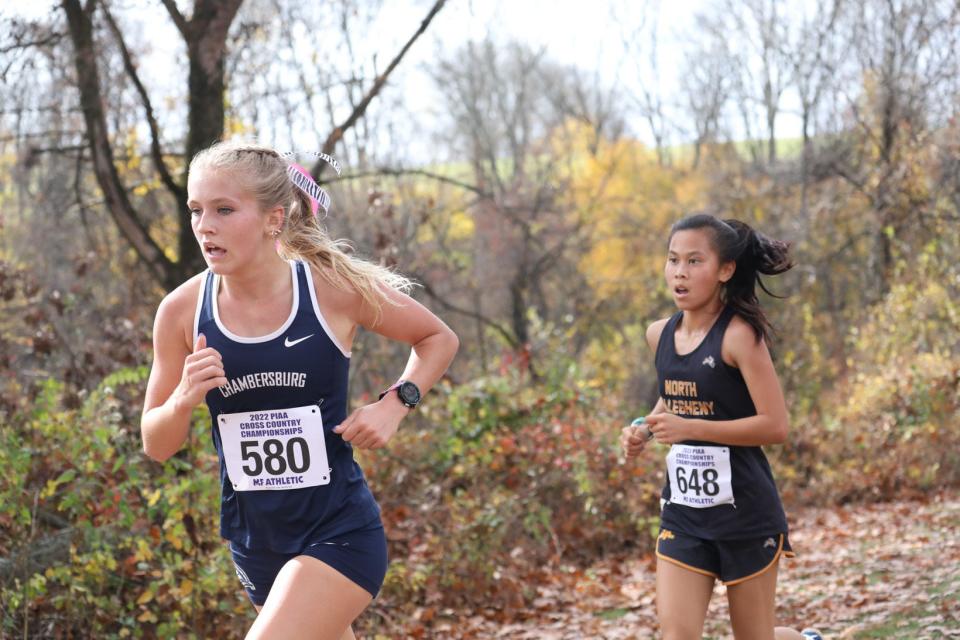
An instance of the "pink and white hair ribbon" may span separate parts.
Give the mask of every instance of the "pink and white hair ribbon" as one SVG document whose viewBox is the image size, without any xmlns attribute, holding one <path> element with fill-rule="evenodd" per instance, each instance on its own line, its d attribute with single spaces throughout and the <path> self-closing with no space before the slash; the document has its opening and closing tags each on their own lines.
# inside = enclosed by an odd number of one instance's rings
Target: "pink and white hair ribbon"
<svg viewBox="0 0 960 640">
<path fill-rule="evenodd" d="M 287 173 L 293 184 L 310 198 L 312 212 L 316 217 L 321 207 L 324 211 L 324 215 L 328 214 L 331 201 L 329 194 L 317 184 L 307 169 L 295 162 L 291 162 L 287 168 Z M 341 175 L 341 166 L 332 156 L 321 152 L 304 152 L 308 155 L 320 158 L 326 162 L 336 171 L 337 175 Z M 295 152 L 286 152 L 280 156 L 289 159 L 295 156 Z"/>
</svg>

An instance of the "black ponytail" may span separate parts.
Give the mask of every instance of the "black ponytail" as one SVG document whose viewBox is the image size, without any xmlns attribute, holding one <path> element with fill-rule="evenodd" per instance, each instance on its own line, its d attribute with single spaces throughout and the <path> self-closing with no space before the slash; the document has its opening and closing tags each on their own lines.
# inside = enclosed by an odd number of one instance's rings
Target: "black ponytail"
<svg viewBox="0 0 960 640">
<path fill-rule="evenodd" d="M 793 265 L 789 253 L 789 245 L 785 242 L 768 237 L 756 231 L 747 224 L 735 219 L 721 220 L 711 215 L 702 213 L 685 217 L 672 226 L 670 236 L 679 231 L 706 228 L 710 230 L 711 245 L 718 254 L 721 264 L 731 261 L 736 263 L 735 273 L 723 287 L 723 301 L 752 326 L 758 340 L 768 340 L 774 331 L 759 303 L 755 290 L 756 284 L 770 296 L 780 297 L 768 290 L 759 275 L 775 275 L 788 271 Z"/>
</svg>

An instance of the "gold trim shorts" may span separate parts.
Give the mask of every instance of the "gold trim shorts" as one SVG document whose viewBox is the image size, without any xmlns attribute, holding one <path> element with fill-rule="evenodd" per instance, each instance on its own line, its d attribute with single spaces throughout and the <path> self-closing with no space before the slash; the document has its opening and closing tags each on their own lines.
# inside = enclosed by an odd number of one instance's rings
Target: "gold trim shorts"
<svg viewBox="0 0 960 640">
<path fill-rule="evenodd" d="M 727 585 L 734 585 L 760 575 L 775 565 L 781 556 L 790 557 L 794 556 L 786 533 L 741 540 L 708 540 L 661 528 L 656 551 L 658 558 L 692 571 L 718 579 Z"/>
</svg>

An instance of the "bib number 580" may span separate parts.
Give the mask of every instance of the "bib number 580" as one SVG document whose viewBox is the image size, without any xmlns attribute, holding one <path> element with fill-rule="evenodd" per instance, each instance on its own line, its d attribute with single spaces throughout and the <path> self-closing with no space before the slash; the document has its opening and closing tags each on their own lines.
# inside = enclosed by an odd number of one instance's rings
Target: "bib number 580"
<svg viewBox="0 0 960 640">
<path fill-rule="evenodd" d="M 240 441 L 241 457 L 244 463 L 242 469 L 247 476 L 259 476 L 264 469 L 270 475 L 280 475 L 286 472 L 288 468 L 292 471 L 298 473 L 303 473 L 310 467 L 309 448 L 305 439 L 300 437 L 295 437 L 287 440 L 285 448 L 281 440 L 269 439 L 262 441 L 262 455 L 259 449 L 261 441 L 257 440 L 244 440 Z"/>
</svg>

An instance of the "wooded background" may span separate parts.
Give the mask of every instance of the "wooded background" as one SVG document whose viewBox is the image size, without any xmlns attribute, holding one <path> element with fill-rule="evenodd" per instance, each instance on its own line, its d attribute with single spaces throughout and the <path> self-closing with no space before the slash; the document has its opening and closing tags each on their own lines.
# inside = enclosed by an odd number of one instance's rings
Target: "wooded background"
<svg viewBox="0 0 960 640">
<path fill-rule="evenodd" d="M 600 557 L 650 553 L 656 531 L 663 451 L 624 465 L 615 442 L 622 424 L 648 411 L 656 398 L 655 375 L 643 334 L 648 323 L 673 311 L 661 274 L 668 229 L 677 218 L 699 209 L 739 218 L 792 243 L 797 268 L 767 284 L 784 299 L 763 299 L 778 333 L 772 348 L 792 415 L 789 441 L 768 451 L 786 506 L 841 504 L 928 495 L 960 482 L 960 122 L 960 8 L 947 0 L 718 0 L 704 4 L 679 58 L 663 59 L 656 30 L 656 1 L 628 14 L 611 2 L 610 38 L 623 46 L 622 83 L 552 59 L 549 51 L 501 36 L 459 43 L 438 53 L 427 68 L 438 99 L 436 114 L 411 112 L 393 76 L 446 9 L 444 0 L 415 3 L 423 19 L 398 46 L 371 57 L 353 53 L 385 1 L 345 0 L 309 5 L 275 0 L 161 0 L 179 51 L 163 70 L 142 65 L 157 33 L 135 4 L 118 0 L 64 0 L 39 19 L 4 13 L 0 45 L 0 637 L 241 637 L 252 616 L 218 533 L 217 467 L 205 411 L 198 411 L 188 448 L 162 466 L 144 458 L 138 420 L 150 362 L 152 317 L 164 293 L 204 267 L 184 209 L 186 160 L 217 138 L 243 135 L 285 148 L 331 151 L 347 169 L 340 177 L 311 168 L 333 196 L 329 232 L 352 240 L 359 255 L 397 268 L 421 284 L 414 295 L 453 326 L 463 345 L 452 370 L 384 451 L 360 455 L 389 532 L 391 563 L 383 593 L 357 627 L 368 635 L 430 637 L 438 611 L 479 612 L 488 617 L 520 615 L 559 566 L 586 566 Z M 407 354 L 403 347 L 363 334 L 354 348 L 350 393 L 356 407 L 396 377 Z M 435 155 L 426 159 L 402 153 L 413 122 Z M 780 133 L 786 116 L 801 122 L 798 138 Z M 666 75 L 681 79 L 675 92 L 661 89 Z"/>
</svg>

